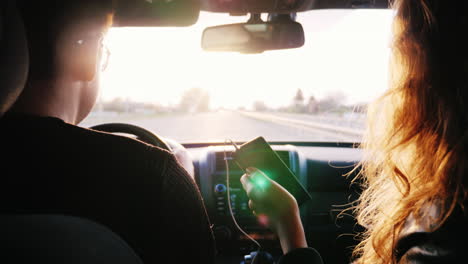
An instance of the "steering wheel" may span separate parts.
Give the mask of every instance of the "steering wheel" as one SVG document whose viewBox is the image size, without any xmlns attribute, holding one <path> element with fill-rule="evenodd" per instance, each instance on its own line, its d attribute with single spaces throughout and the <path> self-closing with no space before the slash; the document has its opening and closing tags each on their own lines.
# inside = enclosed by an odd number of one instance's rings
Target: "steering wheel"
<svg viewBox="0 0 468 264">
<path fill-rule="evenodd" d="M 141 127 L 134 125 L 123 123 L 107 123 L 103 124 L 97 125 L 90 127 L 90 129 L 96 130 L 104 132 L 115 133 L 121 133 L 133 135 L 137 137 L 137 139 L 149 144 L 159 147 L 168 151 L 172 152 L 172 149 L 165 141 L 155 134 Z"/>
</svg>

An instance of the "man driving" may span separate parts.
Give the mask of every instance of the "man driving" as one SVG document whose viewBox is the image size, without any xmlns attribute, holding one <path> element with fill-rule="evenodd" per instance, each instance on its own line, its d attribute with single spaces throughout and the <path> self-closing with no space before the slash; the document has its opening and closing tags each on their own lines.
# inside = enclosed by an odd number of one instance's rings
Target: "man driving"
<svg viewBox="0 0 468 264">
<path fill-rule="evenodd" d="M 0 186 L 1 206 L 3 212 L 13 213 L 61 214 L 87 218 L 106 226 L 119 235 L 133 248 L 146 264 L 169 260 L 174 263 L 212 263 L 214 259 L 214 242 L 208 218 L 197 186 L 171 153 L 129 138 L 81 128 L 76 125 L 87 116 L 95 103 L 98 92 L 102 39 L 112 23 L 113 13 L 113 0 L 71 0 L 67 1 L 55 0 L 38 1 L 22 0 L 18 3 L 25 23 L 30 55 L 30 68 L 26 87 L 13 107 L 0 121 L 2 148 L 4 152 L 2 182 Z"/>
</svg>

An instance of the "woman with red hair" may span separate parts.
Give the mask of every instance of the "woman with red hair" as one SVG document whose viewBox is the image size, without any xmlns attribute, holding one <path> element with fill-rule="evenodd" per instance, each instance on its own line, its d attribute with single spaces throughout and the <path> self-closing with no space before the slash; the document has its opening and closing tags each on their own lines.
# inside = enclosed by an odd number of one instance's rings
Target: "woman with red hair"
<svg viewBox="0 0 468 264">
<path fill-rule="evenodd" d="M 456 240 L 467 233 L 467 221 L 464 209 L 467 200 L 468 158 L 468 109 L 465 103 L 468 99 L 468 39 L 465 35 L 468 29 L 468 1 L 424 0 L 395 0 L 392 4 L 396 12 L 393 27 L 394 36 L 392 45 L 391 74 L 391 84 L 389 90 L 369 107 L 367 131 L 363 140 L 362 148 L 365 153 L 358 179 L 363 183 L 363 191 L 356 209 L 357 221 L 367 229 L 362 235 L 363 239 L 354 251 L 355 263 L 462 263 L 468 244 Z M 284 253 L 283 263 L 315 263 L 321 263 L 319 255 L 307 247 L 296 201 L 287 191 L 272 181 L 268 188 L 263 191 L 253 188 L 251 177 L 267 177 L 252 169 L 241 181 L 249 195 L 251 208 L 258 214 L 262 213 L 270 217 L 270 227 L 278 233 Z"/>
</svg>

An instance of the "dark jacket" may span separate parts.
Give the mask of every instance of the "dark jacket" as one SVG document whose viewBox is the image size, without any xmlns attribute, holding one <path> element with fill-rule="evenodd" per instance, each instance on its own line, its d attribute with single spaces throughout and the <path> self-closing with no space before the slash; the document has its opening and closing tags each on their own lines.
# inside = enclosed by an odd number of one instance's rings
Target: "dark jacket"
<svg viewBox="0 0 468 264">
<path fill-rule="evenodd" d="M 137 253 L 145 263 L 155 263 L 170 259 L 174 263 L 214 263 L 214 242 L 208 218 L 199 192 L 195 183 L 169 152 L 126 137 L 93 131 L 64 123 L 61 119 L 11 114 L 0 119 L 0 142 L 2 152 L 0 195 L 0 209 L 2 213 L 46 213 L 76 216 L 90 219 L 107 227 L 122 237 Z"/>
<path fill-rule="evenodd" d="M 398 263 L 405 264 L 445 264 L 466 263 L 466 253 L 468 250 L 468 246 L 465 242 L 468 231 L 468 219 L 460 208 L 457 208 L 448 219 L 440 228 L 433 232 L 427 232 L 410 218 L 407 222 L 401 236 L 397 241 L 396 250 L 394 253 Z M 314 264 L 319 264 L 326 263 L 315 249 L 311 248 L 297 249 L 292 251 L 285 255 L 280 259 L 279 264 L 299 264 L 303 263 Z"/>
</svg>

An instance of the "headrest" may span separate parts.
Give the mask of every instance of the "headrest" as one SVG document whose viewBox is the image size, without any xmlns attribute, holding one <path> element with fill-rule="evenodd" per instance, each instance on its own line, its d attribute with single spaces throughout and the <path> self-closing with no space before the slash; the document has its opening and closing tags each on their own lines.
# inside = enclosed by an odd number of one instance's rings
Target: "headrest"
<svg viewBox="0 0 468 264">
<path fill-rule="evenodd" d="M 0 3 L 0 116 L 11 107 L 23 89 L 26 81 L 29 63 L 26 38 L 25 34 L 24 27 L 14 1 L 10 0 L 1 0 Z"/>
</svg>

